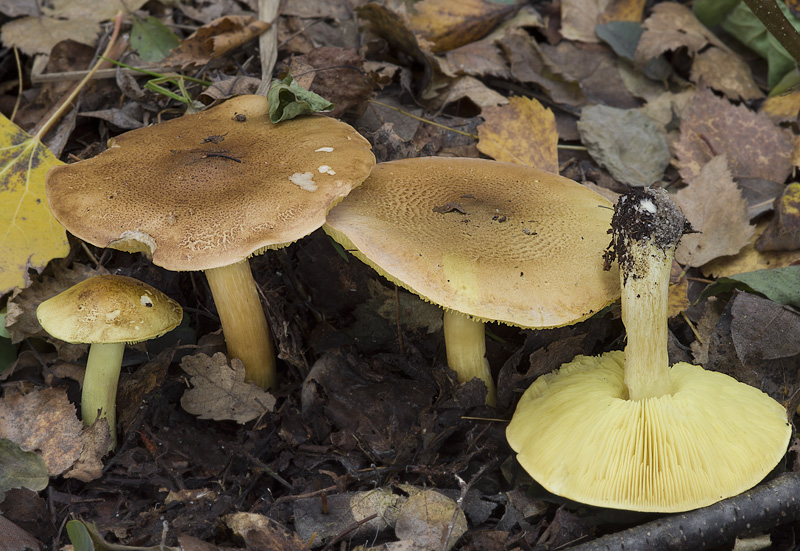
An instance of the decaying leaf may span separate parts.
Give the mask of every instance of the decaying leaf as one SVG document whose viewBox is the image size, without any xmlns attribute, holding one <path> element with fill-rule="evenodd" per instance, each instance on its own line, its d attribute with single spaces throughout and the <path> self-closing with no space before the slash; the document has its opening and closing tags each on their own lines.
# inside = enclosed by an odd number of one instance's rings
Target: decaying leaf
<svg viewBox="0 0 800 551">
<path fill-rule="evenodd" d="M 615 179 L 632 186 L 648 186 L 660 179 L 669 163 L 670 155 L 666 140 L 657 124 L 639 110 L 623 110 L 601 105 L 584 107 L 578 125 L 582 141 L 593 158 L 610 172 Z"/>
<path fill-rule="evenodd" d="M 675 50 L 685 46 L 691 54 L 700 50 L 709 43 L 720 48 L 727 50 L 726 46 L 693 15 L 691 8 L 675 2 L 662 2 L 654 6 L 652 13 L 644 22 L 645 30 L 639 42 L 635 56 L 637 61 L 643 64 L 665 52 Z"/>
<path fill-rule="evenodd" d="M 112 442 L 107 418 L 98 418 L 90 427 L 84 427 L 81 437 L 83 445 L 80 455 L 70 470 L 63 474 L 64 478 L 74 478 L 83 482 L 88 482 L 101 478 L 103 471 L 102 457 L 107 454 Z"/>
<path fill-rule="evenodd" d="M 25 395 L 7 395 L 0 402 L 0 437 L 16 442 L 24 450 L 35 450 L 42 456 L 47 466 L 50 476 L 57 476 L 73 465 L 80 455 L 83 445 L 81 437 L 83 426 L 77 417 L 75 407 L 68 399 L 65 388 L 48 388 L 41 390 L 35 390 Z"/>
<path fill-rule="evenodd" d="M 761 222 L 756 228 L 755 234 L 744 248 L 736 255 L 721 257 L 702 266 L 701 270 L 704 275 L 714 277 L 727 277 L 747 272 L 784 267 L 800 262 L 800 251 L 758 251 L 755 247 L 755 242 L 766 226 L 766 222 Z"/>
<path fill-rule="evenodd" d="M 750 67 L 742 58 L 730 51 L 715 47 L 711 47 L 697 54 L 693 62 L 690 79 L 696 83 L 703 83 L 723 93 L 730 99 L 736 101 L 741 99 L 748 100 L 760 98 L 764 96 L 753 79 Z"/>
<path fill-rule="evenodd" d="M 768 97 L 762 105 L 762 111 L 766 113 L 774 122 L 779 123 L 795 121 L 800 113 L 800 90 L 795 90 L 790 93 Z"/>
<path fill-rule="evenodd" d="M 60 19 L 44 16 L 37 16 L 33 17 L 23 17 L 7 22 L 0 30 L 0 40 L 6 47 L 15 46 L 26 55 L 49 54 L 52 48 L 61 41 L 70 39 L 83 44 L 94 45 L 100 30 L 100 24 L 92 21 L 77 19 Z"/>
<path fill-rule="evenodd" d="M 726 155 L 732 174 L 736 177 L 762 178 L 782 183 L 790 173 L 793 142 L 789 134 L 774 124 L 765 114 L 752 112 L 744 105 L 734 105 L 725 99 L 715 96 L 711 90 L 705 89 L 697 92 L 681 124 L 681 138 L 675 147 L 680 173 L 686 182 L 691 183 L 705 164 L 717 155 Z"/>
<path fill-rule="evenodd" d="M 34 491 L 40 491 L 47 487 L 49 480 L 47 466 L 42 457 L 35 452 L 22 450 L 19 444 L 8 439 L 0 437 L 0 463 L 3 467 L 0 471 L 0 501 L 7 490 L 18 488 L 28 488 Z"/>
<path fill-rule="evenodd" d="M 501 3 L 482 0 L 462 0 L 455 2 L 448 0 L 422 0 L 413 4 L 413 9 L 408 16 L 414 31 L 419 35 L 432 44 L 431 51 L 435 53 L 445 52 L 478 40 L 488 33 L 501 21 L 516 10 L 516 5 L 512 3 Z"/>
<path fill-rule="evenodd" d="M 698 232 L 684 235 L 676 251 L 676 258 L 680 264 L 691 266 L 701 266 L 719 257 L 736 254 L 744 247 L 755 231 L 755 227 L 750 225 L 746 204 L 728 169 L 726 155 L 720 155 L 709 162 L 687 188 L 679 190 L 674 200 L 682 210 L 693 227 Z"/>
<path fill-rule="evenodd" d="M 182 358 L 181 367 L 189 376 L 193 388 L 186 391 L 181 399 L 181 405 L 189 414 L 197 415 L 200 419 L 233 420 L 243 424 L 273 410 L 276 400 L 273 396 L 256 385 L 245 382 L 244 366 L 239 359 L 233 359 L 229 365 L 226 356 L 220 352 L 211 357 L 203 353 Z"/>
<path fill-rule="evenodd" d="M 558 173 L 558 153 L 557 148 L 558 136 L 554 116 L 551 110 L 543 107 L 535 98 L 511 97 L 507 105 L 485 109 L 482 114 L 485 122 L 478 127 L 479 142 L 477 147 L 482 153 L 499 161 L 509 162 Z"/>
<path fill-rule="evenodd" d="M 45 192 L 45 175 L 50 167 L 61 164 L 40 141 L 24 132 L 4 116 L 0 115 L 0 168 L 4 176 L 0 183 L 0 264 L 0 296 L 17 287 L 25 287 L 30 283 L 28 269 L 32 268 L 40 272 L 52 258 L 67 256 L 69 249 L 66 232 L 48 210 Z"/>
<path fill-rule="evenodd" d="M 603 24 L 613 21 L 641 22 L 643 17 L 646 0 L 610 0 L 604 11 L 598 18 L 598 23 Z"/>
<path fill-rule="evenodd" d="M 562 0 L 561 5 L 561 18 L 562 22 L 561 33 L 564 37 L 570 40 L 585 42 L 599 42 L 594 30 L 598 22 L 600 16 L 605 10 L 610 2 L 610 0 Z"/>
<path fill-rule="evenodd" d="M 800 249 L 800 183 L 792 183 L 784 188 L 782 195 L 775 202 L 775 213 L 762 234 L 758 238 L 755 245 L 758 251 L 776 251 L 785 250 L 790 251 Z"/>
<path fill-rule="evenodd" d="M 226 15 L 203 26 L 181 42 L 181 45 L 162 61 L 165 65 L 173 64 L 185 67 L 192 65 L 203 65 L 209 61 L 220 57 L 229 51 L 256 37 L 270 28 L 270 24 L 259 20 L 253 16 L 239 15 Z"/>
<path fill-rule="evenodd" d="M 466 517 L 463 511 L 457 508 L 456 502 L 435 490 L 426 490 L 410 496 L 401 506 L 395 527 L 395 534 L 400 541 L 413 541 L 413 549 L 421 551 L 435 551 L 451 549 L 468 528 Z"/>
</svg>

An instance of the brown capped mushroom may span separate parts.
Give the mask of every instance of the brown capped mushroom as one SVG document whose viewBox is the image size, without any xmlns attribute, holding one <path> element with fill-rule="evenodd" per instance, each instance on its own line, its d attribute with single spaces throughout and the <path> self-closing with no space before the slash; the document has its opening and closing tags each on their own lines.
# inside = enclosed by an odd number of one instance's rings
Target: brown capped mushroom
<svg viewBox="0 0 800 551">
<path fill-rule="evenodd" d="M 622 289 L 622 315 L 628 338 L 625 352 L 613 351 L 598 357 L 580 356 L 555 371 L 536 380 L 521 398 L 506 435 L 521 465 L 536 481 L 555 494 L 584 503 L 604 507 L 652 512 L 678 512 L 702 507 L 747 490 L 766 476 L 784 456 L 792 432 L 785 409 L 768 395 L 726 375 L 682 362 L 670 367 L 667 352 L 667 299 L 670 270 L 675 249 L 687 222 L 664 190 L 637 189 L 620 198 L 614 218 L 614 250 L 619 260 Z"/>
<path fill-rule="evenodd" d="M 37 317 L 43 328 L 53 337 L 71 343 L 89 343 L 90 349 L 83 383 L 81 410 L 84 424 L 91 425 L 99 417 L 107 419 L 112 440 L 111 450 L 116 446 L 116 394 L 125 345 L 156 338 L 178 326 L 182 318 L 182 309 L 180 305 L 155 288 L 133 278 L 119 275 L 102 275 L 86 279 L 63 292 L 41 303 L 37 309 Z"/>
<path fill-rule="evenodd" d="M 154 263 L 172 271 L 205 270 L 221 320 L 230 356 L 244 361 L 247 379 L 267 389 L 275 383 L 275 354 L 261 303 L 247 257 L 292 243 L 322 226 L 327 211 L 368 175 L 375 162 L 368 142 L 348 125 L 323 116 L 306 116 L 274 125 L 269 120 L 267 99 L 261 96 L 240 96 L 203 112 L 123 134 L 110 141 L 108 150 L 93 158 L 70 165 L 56 167 L 48 173 L 46 185 L 49 206 L 57 219 L 74 235 L 94 245 L 150 254 Z"/>
<path fill-rule="evenodd" d="M 424 157 L 378 164 L 366 181 L 330 212 L 324 229 L 340 244 L 389 280 L 443 307 L 448 365 L 465 381 L 478 377 L 486 383 L 488 404 L 495 403 L 495 387 L 485 355 L 484 321 L 495 321 L 528 328 L 558 327 L 586 319 L 617 298 L 619 291 L 616 272 L 603 272 L 603 253 L 613 211 L 610 203 L 600 195 L 571 180 L 541 170 L 481 159 Z"/>
</svg>

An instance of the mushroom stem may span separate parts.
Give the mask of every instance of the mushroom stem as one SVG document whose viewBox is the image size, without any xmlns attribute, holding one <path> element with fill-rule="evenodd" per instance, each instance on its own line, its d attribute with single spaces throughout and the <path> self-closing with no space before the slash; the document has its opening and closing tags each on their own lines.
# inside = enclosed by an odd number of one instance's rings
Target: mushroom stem
<svg viewBox="0 0 800 551">
<path fill-rule="evenodd" d="M 246 380 L 267 389 L 275 385 L 276 379 L 275 353 L 265 315 L 248 260 L 244 260 L 224 267 L 209 269 L 205 271 L 220 318 L 229 356 L 241 360 L 245 368 Z"/>
<path fill-rule="evenodd" d="M 444 310 L 443 323 L 447 360 L 448 366 L 457 373 L 460 382 L 466 382 L 478 377 L 484 382 L 487 388 L 486 404 L 493 406 L 496 404 L 496 389 L 486 355 L 484 323 L 473 319 L 461 313 L 449 310 Z"/>
<path fill-rule="evenodd" d="M 109 449 L 113 450 L 116 446 L 117 441 L 116 432 L 116 393 L 125 346 L 125 343 L 95 343 L 90 346 L 87 364 L 84 377 L 81 404 L 81 413 L 84 425 L 91 426 L 98 417 L 107 419 L 110 434 L 112 441 Z"/>
<path fill-rule="evenodd" d="M 612 223 L 616 252 L 620 266 L 622 320 L 626 328 L 627 336 L 624 364 L 624 381 L 630 400 L 639 400 L 671 393 L 670 367 L 668 353 L 668 291 L 670 272 L 676 246 L 686 227 L 686 219 L 663 190 L 644 189 L 622 197 Z"/>
</svg>

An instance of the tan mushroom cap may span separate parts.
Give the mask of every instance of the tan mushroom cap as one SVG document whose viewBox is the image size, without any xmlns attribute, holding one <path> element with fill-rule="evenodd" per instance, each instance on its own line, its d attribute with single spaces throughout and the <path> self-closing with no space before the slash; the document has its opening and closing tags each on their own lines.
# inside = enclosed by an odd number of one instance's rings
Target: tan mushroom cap
<svg viewBox="0 0 800 551">
<path fill-rule="evenodd" d="M 613 212 L 611 203 L 593 191 L 567 178 L 532 168 L 480 159 L 424 157 L 378 164 L 367 180 L 330 212 L 324 228 L 336 241 L 390 280 L 447 309 L 467 314 L 483 321 L 496 320 L 524 327 L 554 327 L 585 319 L 615 300 L 620 294 L 618 268 L 603 272 L 603 252 L 611 239 L 607 233 Z"/>
<path fill-rule="evenodd" d="M 133 343 L 155 338 L 177 327 L 182 320 L 182 307 L 160 291 L 136 279 L 119 275 L 102 275 L 86 279 L 63 292 L 41 303 L 37 310 L 37 316 L 42 326 L 51 336 L 72 343 Z"/>
<path fill-rule="evenodd" d="M 274 125 L 268 119 L 268 101 L 262 96 L 239 96 L 209 110 L 120 135 L 111 141 L 108 150 L 93 158 L 75 164 L 56 167 L 48 173 L 46 185 L 49 206 L 57 219 L 74 235 L 97 246 L 152 253 L 153 263 L 170 270 L 202 270 L 229 265 L 270 248 L 280 248 L 320 228 L 329 209 L 344 197 L 368 175 L 375 162 L 368 142 L 347 124 L 322 116 L 308 116 Z"/>
<path fill-rule="evenodd" d="M 771 471 L 785 453 L 791 434 L 784 407 L 759 390 L 723 374 L 685 363 L 675 364 L 671 369 L 672 392 L 667 395 L 635 401 L 626 399 L 623 382 L 624 352 L 616 351 L 597 357 L 580 356 L 557 371 L 539 378 L 523 395 L 507 431 L 507 438 L 520 463 L 529 474 L 551 492 L 589 505 L 652 512 L 678 512 L 702 507 L 742 492 L 758 483 Z M 573 445 L 564 446 L 565 433 Z"/>
</svg>

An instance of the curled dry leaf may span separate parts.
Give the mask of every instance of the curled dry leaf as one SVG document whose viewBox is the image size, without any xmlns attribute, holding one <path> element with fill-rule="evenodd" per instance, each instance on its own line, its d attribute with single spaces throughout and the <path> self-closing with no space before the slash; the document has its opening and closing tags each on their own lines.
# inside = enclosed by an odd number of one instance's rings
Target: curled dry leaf
<svg viewBox="0 0 800 551">
<path fill-rule="evenodd" d="M 543 107 L 535 98 L 511 97 L 507 105 L 485 109 L 482 114 L 485 122 L 478 127 L 479 142 L 477 147 L 483 153 L 499 161 L 509 162 L 537 168 L 558 174 L 558 154 L 557 147 L 558 137 L 554 115 L 551 110 Z"/>
<path fill-rule="evenodd" d="M 188 412 L 202 419 L 233 420 L 242 424 L 257 418 L 266 412 L 272 412 L 276 400 L 273 396 L 256 385 L 245 382 L 244 366 L 240 360 L 234 358 L 229 365 L 225 355 L 220 352 L 211 357 L 203 353 L 184 357 L 180 366 L 189 376 L 193 388 L 186 391 L 181 399 L 181 406 Z"/>
<path fill-rule="evenodd" d="M 654 6 L 652 14 L 644 23 L 645 30 L 640 39 L 635 56 L 638 63 L 645 63 L 665 52 L 685 47 L 692 53 L 699 51 L 709 43 L 722 49 L 727 50 L 726 46 L 708 29 L 696 18 L 689 7 L 673 2 L 664 2 Z"/>
<path fill-rule="evenodd" d="M 518 8 L 514 3 L 491 2 L 483 0 L 462 0 L 455 2 L 448 0 L 423 0 L 414 4 L 414 11 L 408 14 L 414 31 L 432 44 L 431 49 L 434 53 L 442 53 L 478 40 L 487 34 L 501 21 Z"/>
<path fill-rule="evenodd" d="M 269 29 L 271 25 L 248 15 L 228 15 L 217 19 L 201 27 L 191 35 L 182 41 L 180 46 L 174 50 L 170 55 L 163 59 L 162 63 L 168 65 L 173 64 L 185 67 L 192 65 L 202 66 L 209 61 L 220 57 L 229 51 L 244 44 Z"/>
</svg>

